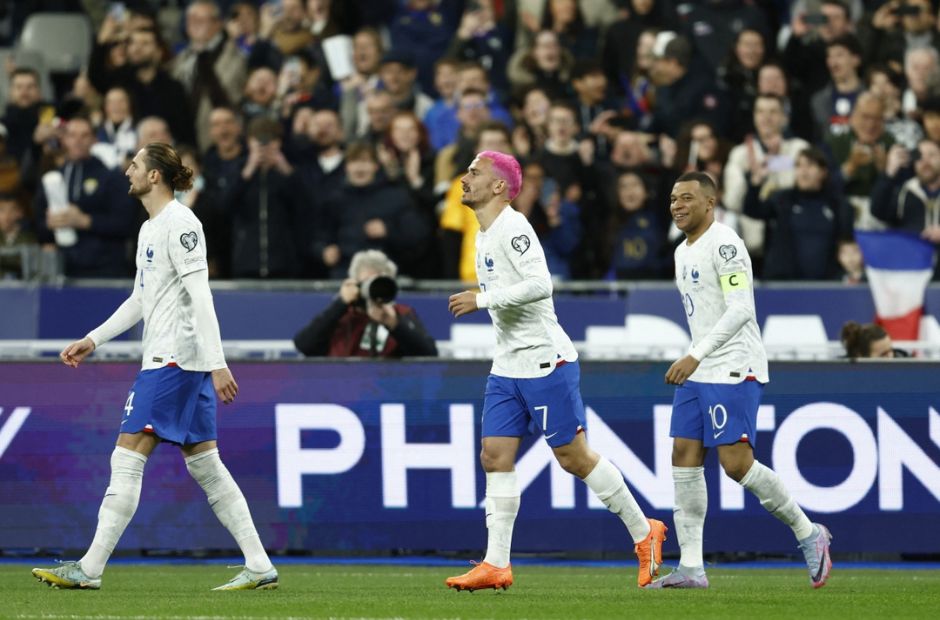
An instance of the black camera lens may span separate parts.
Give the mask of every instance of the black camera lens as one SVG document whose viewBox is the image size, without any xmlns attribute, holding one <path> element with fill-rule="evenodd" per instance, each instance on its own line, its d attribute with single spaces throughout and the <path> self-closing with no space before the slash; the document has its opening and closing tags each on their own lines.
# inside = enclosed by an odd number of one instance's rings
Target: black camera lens
<svg viewBox="0 0 940 620">
<path fill-rule="evenodd" d="M 397 295 L 398 289 L 398 285 L 394 278 L 387 276 L 376 276 L 363 282 L 360 289 L 361 297 L 377 304 L 383 304 L 392 302 Z"/>
</svg>

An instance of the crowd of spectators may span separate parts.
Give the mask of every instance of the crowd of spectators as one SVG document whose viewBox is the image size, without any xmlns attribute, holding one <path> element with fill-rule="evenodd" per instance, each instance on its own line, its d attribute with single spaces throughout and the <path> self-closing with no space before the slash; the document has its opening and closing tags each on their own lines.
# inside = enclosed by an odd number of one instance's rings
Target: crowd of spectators
<svg viewBox="0 0 940 620">
<path fill-rule="evenodd" d="M 95 22 L 95 40 L 86 66 L 78 75 L 52 76 L 56 92 L 42 93 L 43 69 L 10 60 L 0 135 L 0 249 L 33 243 L 61 256 L 69 277 L 123 277 L 132 275 L 135 237 L 143 212 L 126 194 L 125 164 L 144 143 L 157 140 L 174 143 L 197 173 L 193 190 L 179 198 L 199 215 L 206 233 L 213 278 L 345 278 L 356 252 L 379 249 L 397 265 L 401 276 L 474 280 L 475 216 L 460 203 L 460 176 L 479 149 L 510 151 L 523 162 L 524 188 L 513 205 L 531 220 L 556 279 L 670 279 L 674 246 L 682 237 L 669 218 L 668 195 L 675 177 L 693 169 L 711 174 L 720 187 L 718 219 L 740 231 L 763 280 L 863 280 L 854 231 L 899 228 L 940 244 L 940 21 L 935 0 L 275 0 L 264 2 L 223 0 L 102 2 L 93 0 L 19 1 L 0 21 L 0 36 L 10 47 L 29 12 L 40 10 L 87 12 Z M 16 276 L 9 261 L 0 263 L 0 275 Z"/>
</svg>

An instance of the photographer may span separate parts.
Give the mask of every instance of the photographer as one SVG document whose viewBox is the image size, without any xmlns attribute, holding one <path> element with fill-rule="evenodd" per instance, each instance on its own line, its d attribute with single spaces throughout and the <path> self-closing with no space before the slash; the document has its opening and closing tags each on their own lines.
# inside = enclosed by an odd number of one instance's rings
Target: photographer
<svg viewBox="0 0 940 620">
<path fill-rule="evenodd" d="M 306 356 L 400 358 L 406 356 L 437 356 L 436 342 L 427 332 L 412 308 L 394 301 L 398 288 L 396 281 L 397 267 L 385 254 L 377 250 L 362 250 L 353 256 L 349 270 L 349 278 L 344 281 L 335 300 L 294 336 L 294 343 L 297 349 Z"/>
</svg>

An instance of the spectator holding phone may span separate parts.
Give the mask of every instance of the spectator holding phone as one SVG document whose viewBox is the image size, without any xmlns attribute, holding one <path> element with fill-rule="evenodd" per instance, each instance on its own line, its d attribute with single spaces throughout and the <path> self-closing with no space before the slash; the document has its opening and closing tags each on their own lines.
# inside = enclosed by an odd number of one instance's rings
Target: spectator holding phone
<svg viewBox="0 0 940 620">
<path fill-rule="evenodd" d="M 789 121 L 785 106 L 785 100 L 779 96 L 768 94 L 759 94 L 755 100 L 753 112 L 754 134 L 746 136 L 743 142 L 732 148 L 723 175 L 723 202 L 726 208 L 736 213 L 742 213 L 745 198 L 748 188 L 748 177 L 754 168 L 763 168 L 763 182 L 760 188 L 760 194 L 765 197 L 771 191 L 787 189 L 793 187 L 796 156 L 811 145 L 804 140 L 796 137 L 785 137 Z M 764 222 L 744 216 L 740 221 L 741 235 L 751 256 L 763 255 Z"/>
<path fill-rule="evenodd" d="M 229 209 L 233 234 L 232 245 L 232 276 L 238 278 L 288 278 L 301 276 L 305 248 L 312 231 L 313 210 L 304 185 L 282 151 L 283 126 L 277 121 L 260 115 L 248 124 L 248 156 L 237 183 L 230 195 Z"/>
<path fill-rule="evenodd" d="M 767 169 L 758 165 L 751 169 L 748 190 L 744 203 L 744 215 L 767 222 L 765 257 L 762 277 L 769 280 L 820 280 L 833 279 L 839 276 L 838 253 L 839 244 L 853 239 L 853 213 L 847 202 L 829 182 L 828 162 L 820 150 L 810 147 L 800 152 L 795 161 L 793 188 L 777 190 L 764 199 L 760 195 Z"/>
<path fill-rule="evenodd" d="M 926 47 L 940 48 L 940 33 L 936 29 L 936 16 L 932 0 L 890 0 L 882 4 L 872 15 L 865 48 L 869 51 L 867 62 L 889 63 L 896 67 L 902 67 L 906 51 Z"/>
<path fill-rule="evenodd" d="M 796 83 L 797 89 L 807 94 L 812 94 L 823 88 L 830 79 L 826 64 L 826 51 L 829 41 L 854 32 L 854 25 L 847 0 L 822 0 L 817 11 L 807 11 L 805 2 L 801 8 L 793 7 L 790 34 L 784 50 L 784 61 L 786 72 Z"/>
</svg>

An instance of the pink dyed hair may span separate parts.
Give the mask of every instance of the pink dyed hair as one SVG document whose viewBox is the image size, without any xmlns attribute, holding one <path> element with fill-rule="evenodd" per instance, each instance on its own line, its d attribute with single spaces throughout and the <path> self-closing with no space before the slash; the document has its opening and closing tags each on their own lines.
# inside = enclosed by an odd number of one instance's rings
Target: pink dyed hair
<svg viewBox="0 0 940 620">
<path fill-rule="evenodd" d="M 522 185 L 522 170 L 518 161 L 511 155 L 495 151 L 486 150 L 477 154 L 477 158 L 485 158 L 490 160 L 494 171 L 496 175 L 506 181 L 508 189 L 508 197 L 511 202 L 518 194 Z"/>
</svg>

